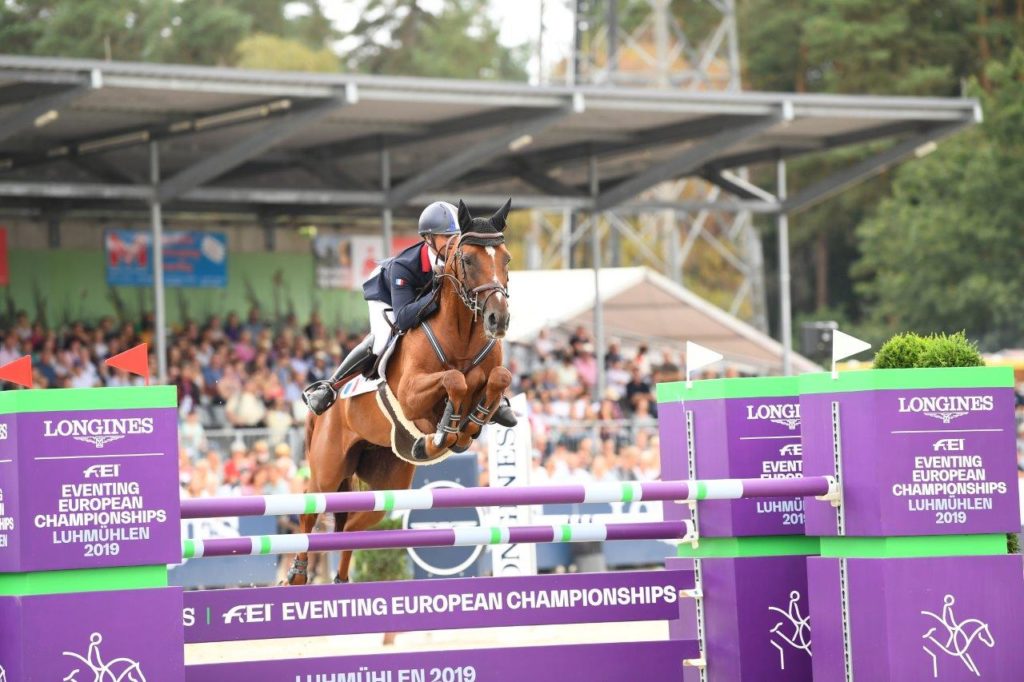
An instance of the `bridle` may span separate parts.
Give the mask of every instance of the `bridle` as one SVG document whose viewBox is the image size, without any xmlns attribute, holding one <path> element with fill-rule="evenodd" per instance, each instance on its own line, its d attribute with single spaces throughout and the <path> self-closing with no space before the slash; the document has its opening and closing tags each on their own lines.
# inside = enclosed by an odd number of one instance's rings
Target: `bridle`
<svg viewBox="0 0 1024 682">
<path fill-rule="evenodd" d="M 465 273 L 462 248 L 463 244 L 486 246 L 498 246 L 504 243 L 504 236 L 500 233 L 489 233 L 467 232 L 451 237 L 446 243 L 443 251 L 446 264 L 454 242 L 454 251 L 451 255 L 456 259 L 453 265 L 454 275 L 446 270 L 434 276 L 438 280 L 450 279 L 460 300 L 473 314 L 474 324 L 482 313 L 490 297 L 496 294 L 501 294 L 507 299 L 509 295 L 507 288 L 495 279 L 482 285 L 468 289 L 464 281 Z M 463 268 L 460 278 L 459 271 L 460 264 Z"/>
<path fill-rule="evenodd" d="M 434 296 L 439 296 L 442 289 L 441 283 L 446 279 L 451 281 L 460 300 L 473 314 L 474 326 L 490 297 L 499 293 L 508 298 L 507 288 L 496 281 L 491 282 L 468 290 L 463 280 L 458 276 L 458 269 L 462 260 L 462 243 L 468 238 L 467 244 L 485 246 L 497 246 L 504 243 L 503 234 L 466 232 L 449 238 L 443 250 L 446 265 L 445 270 L 434 276 Z M 428 320 L 423 320 L 421 327 L 440 364 L 447 369 L 454 368 Z M 498 342 L 497 338 L 490 338 L 479 352 L 460 371 L 464 374 L 481 364 L 491 352 Z M 451 265 L 456 274 L 447 272 L 447 260 L 450 255 L 458 259 Z M 464 264 L 461 276 L 465 277 Z"/>
</svg>

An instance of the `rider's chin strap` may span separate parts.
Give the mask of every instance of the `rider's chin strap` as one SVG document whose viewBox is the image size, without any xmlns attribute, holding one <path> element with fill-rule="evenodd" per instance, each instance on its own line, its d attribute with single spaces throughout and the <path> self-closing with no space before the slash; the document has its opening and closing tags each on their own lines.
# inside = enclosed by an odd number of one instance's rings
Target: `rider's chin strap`
<svg viewBox="0 0 1024 682">
<path fill-rule="evenodd" d="M 449 252 L 458 235 L 451 235 L 446 241 L 442 250 L 435 252 L 434 265 L 440 265 L 447 261 Z M 444 256 L 442 259 L 442 252 Z"/>
</svg>

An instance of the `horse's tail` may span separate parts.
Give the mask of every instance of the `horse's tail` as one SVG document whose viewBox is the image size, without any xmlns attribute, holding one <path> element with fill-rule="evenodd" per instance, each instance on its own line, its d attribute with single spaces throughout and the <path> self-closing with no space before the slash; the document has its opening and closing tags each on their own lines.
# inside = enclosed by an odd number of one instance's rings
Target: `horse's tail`
<svg viewBox="0 0 1024 682">
<path fill-rule="evenodd" d="M 305 447 L 305 455 L 308 461 L 309 461 L 311 442 L 316 419 L 316 414 L 310 410 L 307 415 L 305 429 L 304 441 Z"/>
</svg>

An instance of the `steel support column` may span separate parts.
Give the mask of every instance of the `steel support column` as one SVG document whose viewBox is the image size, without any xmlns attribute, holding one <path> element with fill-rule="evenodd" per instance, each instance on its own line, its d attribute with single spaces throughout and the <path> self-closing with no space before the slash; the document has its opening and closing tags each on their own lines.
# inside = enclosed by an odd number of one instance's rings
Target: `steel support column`
<svg viewBox="0 0 1024 682">
<path fill-rule="evenodd" d="M 595 207 L 592 217 L 591 232 L 591 244 L 594 278 L 594 307 L 593 312 L 595 357 L 597 373 L 597 400 L 603 399 L 606 385 L 606 376 L 605 359 L 606 353 L 605 334 L 603 314 L 603 304 L 601 300 L 600 278 L 601 262 L 600 227 L 601 212 Z M 600 191 L 597 161 L 596 156 L 591 156 L 589 160 L 588 176 L 591 196 L 596 204 Z"/>
<path fill-rule="evenodd" d="M 150 203 L 152 238 L 154 302 L 155 310 L 155 350 L 157 358 L 157 382 L 163 384 L 167 382 L 167 358 L 166 315 L 163 263 L 163 231 L 162 208 L 158 192 L 160 184 L 160 159 L 158 142 L 154 141 L 149 144 L 150 178 L 152 196 Z"/>
<path fill-rule="evenodd" d="M 790 252 L 788 216 L 784 209 L 777 214 L 779 276 L 780 318 L 780 335 L 783 347 L 782 366 L 783 375 L 792 375 L 792 325 Z M 777 162 L 777 196 L 780 203 L 784 203 L 787 196 L 787 179 L 786 162 L 780 158 Z"/>
<path fill-rule="evenodd" d="M 391 175 L 390 150 L 382 147 L 380 154 L 380 169 L 382 194 L 385 198 L 382 209 L 382 225 L 383 253 L 385 258 L 390 257 L 393 238 L 393 211 L 390 203 L 387 198 L 391 190 Z"/>
</svg>

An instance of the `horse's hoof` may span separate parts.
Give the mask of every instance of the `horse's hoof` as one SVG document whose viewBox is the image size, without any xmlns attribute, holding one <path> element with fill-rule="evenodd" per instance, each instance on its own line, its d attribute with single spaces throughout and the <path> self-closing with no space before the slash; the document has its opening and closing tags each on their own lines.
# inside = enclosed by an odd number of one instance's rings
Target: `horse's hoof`
<svg viewBox="0 0 1024 682">
<path fill-rule="evenodd" d="M 429 455 L 427 451 L 426 438 L 420 437 L 415 442 L 412 448 L 412 452 L 411 453 L 414 460 L 419 461 L 429 461 Z"/>
<path fill-rule="evenodd" d="M 469 448 L 469 445 L 464 446 L 460 446 L 457 444 L 451 447 L 450 450 L 454 453 L 458 454 L 466 452 Z"/>
</svg>

